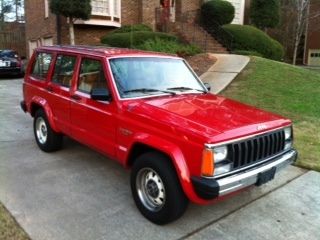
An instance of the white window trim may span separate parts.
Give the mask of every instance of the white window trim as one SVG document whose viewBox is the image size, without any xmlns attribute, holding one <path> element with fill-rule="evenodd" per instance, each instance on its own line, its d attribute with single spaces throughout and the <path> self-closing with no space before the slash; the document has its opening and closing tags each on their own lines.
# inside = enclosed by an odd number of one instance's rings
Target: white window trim
<svg viewBox="0 0 320 240">
<path fill-rule="evenodd" d="M 44 0 L 44 8 L 45 18 L 48 18 L 49 16 L 49 0 Z"/>
</svg>

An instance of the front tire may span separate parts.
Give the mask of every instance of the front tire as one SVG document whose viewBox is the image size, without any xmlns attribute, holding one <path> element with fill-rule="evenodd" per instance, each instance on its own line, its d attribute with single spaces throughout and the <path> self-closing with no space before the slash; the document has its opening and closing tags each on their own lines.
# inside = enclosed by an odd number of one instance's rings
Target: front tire
<svg viewBox="0 0 320 240">
<path fill-rule="evenodd" d="M 138 209 L 147 219 L 156 224 L 163 225 L 178 219 L 185 211 L 189 202 L 182 189 L 174 168 L 170 160 L 165 156 L 159 153 L 154 152 L 150 152 L 142 155 L 137 158 L 133 166 L 131 174 L 131 188 L 134 200 Z"/>
<path fill-rule="evenodd" d="M 42 151 L 47 152 L 52 152 L 61 149 L 62 145 L 62 135 L 58 133 L 57 133 L 51 128 L 46 115 L 42 108 L 36 111 L 34 118 L 34 123 L 33 125 L 34 129 L 34 133 L 37 144 Z"/>
</svg>

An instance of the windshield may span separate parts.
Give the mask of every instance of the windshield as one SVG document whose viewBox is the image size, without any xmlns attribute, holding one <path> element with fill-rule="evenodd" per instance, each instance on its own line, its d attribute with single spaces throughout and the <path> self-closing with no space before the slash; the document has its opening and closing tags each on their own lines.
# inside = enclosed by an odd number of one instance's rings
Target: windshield
<svg viewBox="0 0 320 240">
<path fill-rule="evenodd" d="M 187 66 L 183 60 L 179 59 L 160 58 L 152 57 L 129 57 L 125 58 L 116 58 L 110 60 L 111 69 L 116 83 L 117 88 L 121 98 L 129 98 L 160 94 L 175 94 L 181 92 L 206 92 L 206 90 Z"/>
</svg>

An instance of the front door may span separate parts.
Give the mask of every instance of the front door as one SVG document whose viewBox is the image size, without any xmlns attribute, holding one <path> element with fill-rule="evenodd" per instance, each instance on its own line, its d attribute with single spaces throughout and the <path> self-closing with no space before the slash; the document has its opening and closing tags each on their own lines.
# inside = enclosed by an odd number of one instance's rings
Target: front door
<svg viewBox="0 0 320 240">
<path fill-rule="evenodd" d="M 77 77 L 76 86 L 71 96 L 71 111 L 70 115 L 72 128 L 72 136 L 79 141 L 90 146 L 103 153 L 112 157 L 115 156 L 116 143 L 115 145 L 116 125 L 115 115 L 117 107 L 114 101 L 100 101 L 92 100 L 90 96 L 91 90 L 95 88 L 108 88 L 108 86 L 105 71 L 106 71 L 103 59 L 82 57 L 79 72 Z"/>
</svg>

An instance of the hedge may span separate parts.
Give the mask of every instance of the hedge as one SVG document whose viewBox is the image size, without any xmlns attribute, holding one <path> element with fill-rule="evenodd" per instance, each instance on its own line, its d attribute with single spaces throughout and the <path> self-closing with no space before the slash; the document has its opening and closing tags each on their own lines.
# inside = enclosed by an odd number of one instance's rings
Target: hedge
<svg viewBox="0 0 320 240">
<path fill-rule="evenodd" d="M 134 25 L 125 25 L 111 32 L 114 33 L 123 33 L 139 31 L 148 31 L 152 32 L 153 31 L 152 28 L 146 25 L 142 24 L 138 24 Z"/>
<path fill-rule="evenodd" d="M 234 18 L 235 14 L 235 9 L 233 5 L 230 2 L 222 0 L 212 0 L 205 3 L 201 6 L 201 17 L 202 23 L 206 26 L 210 27 L 210 21 L 212 21 L 212 19 L 218 23 L 218 24 L 223 25 L 231 23 Z"/>
<path fill-rule="evenodd" d="M 178 54 L 180 56 L 189 56 L 197 54 L 202 52 L 200 48 L 197 46 L 191 44 L 189 45 L 183 44 L 176 41 L 169 40 L 156 38 L 157 39 L 150 39 L 146 41 L 141 45 L 137 46 L 138 49 L 150 51 L 162 52 L 174 54 Z"/>
<path fill-rule="evenodd" d="M 263 57 L 262 54 L 259 53 L 255 51 L 240 50 L 236 50 L 231 52 L 234 54 L 240 55 L 253 56 Z"/>
<path fill-rule="evenodd" d="M 113 33 L 103 37 L 102 36 L 101 43 L 111 45 L 109 46 L 118 47 L 129 48 L 136 47 L 144 43 L 145 41 L 150 40 L 161 39 L 171 41 L 177 41 L 178 43 L 178 38 L 175 36 L 169 34 L 157 32 L 143 31 L 138 31 L 134 32 L 118 33 Z"/>
<path fill-rule="evenodd" d="M 283 58 L 284 54 L 284 50 L 282 45 L 278 42 L 270 37 L 262 31 L 252 26 L 244 25 L 236 25 L 230 24 L 225 26 L 224 24 L 223 29 L 231 34 L 233 43 L 232 44 L 232 51 L 241 50 L 257 52 L 263 56 L 263 57 L 279 61 Z"/>
</svg>

